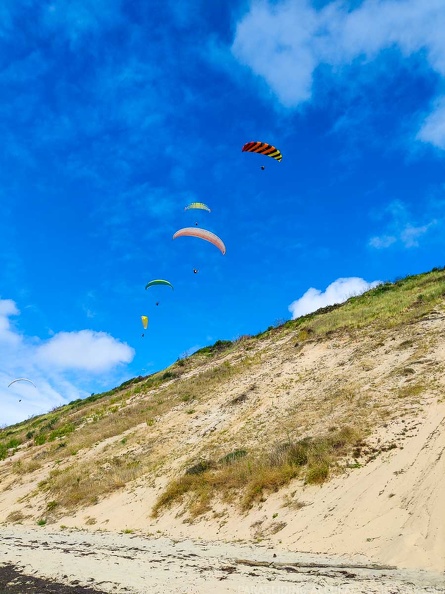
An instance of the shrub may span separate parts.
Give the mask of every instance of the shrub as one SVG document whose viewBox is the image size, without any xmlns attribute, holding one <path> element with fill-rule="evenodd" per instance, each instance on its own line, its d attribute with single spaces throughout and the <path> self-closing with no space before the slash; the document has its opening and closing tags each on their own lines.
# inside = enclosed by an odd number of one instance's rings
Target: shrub
<svg viewBox="0 0 445 594">
<path fill-rule="evenodd" d="M 308 470 L 306 474 L 305 480 L 307 484 L 320 484 L 327 480 L 329 473 L 330 466 L 328 460 L 321 460 L 314 463 Z"/>
<path fill-rule="evenodd" d="M 161 375 L 161 379 L 164 380 L 175 379 L 179 377 L 177 373 L 170 371 L 166 371 Z"/>
<path fill-rule="evenodd" d="M 0 443 L 0 460 L 5 460 L 8 454 L 8 449 L 4 443 Z"/>
<path fill-rule="evenodd" d="M 272 465 L 289 464 L 292 466 L 305 466 L 308 462 L 308 451 L 312 441 L 308 438 L 294 443 L 288 443 L 282 444 L 276 448 L 273 456 L 272 454 L 271 461 Z"/>
<path fill-rule="evenodd" d="M 42 445 L 46 442 L 47 438 L 46 434 L 42 433 L 39 433 L 34 439 L 34 443 L 37 445 Z"/>
<path fill-rule="evenodd" d="M 235 405 L 240 404 L 246 401 L 248 397 L 247 394 L 243 393 L 236 397 L 231 400 L 230 403 L 231 405 Z"/>
<path fill-rule="evenodd" d="M 75 426 L 71 423 L 67 423 L 61 427 L 51 432 L 48 437 L 48 441 L 53 441 L 58 438 L 67 435 L 71 433 L 75 430 Z"/>
<path fill-rule="evenodd" d="M 246 456 L 248 452 L 246 450 L 242 449 L 238 449 L 224 456 L 218 460 L 218 464 L 223 465 L 228 465 L 232 464 L 236 461 Z"/>
<path fill-rule="evenodd" d="M 232 341 L 228 340 L 218 340 L 211 346 L 204 347 L 198 350 L 195 354 L 202 354 L 211 355 L 222 352 L 232 346 Z"/>
<path fill-rule="evenodd" d="M 193 466 L 187 469 L 185 473 L 187 475 L 193 475 L 200 474 L 208 470 L 214 466 L 214 462 L 207 460 L 202 460 Z"/>
</svg>

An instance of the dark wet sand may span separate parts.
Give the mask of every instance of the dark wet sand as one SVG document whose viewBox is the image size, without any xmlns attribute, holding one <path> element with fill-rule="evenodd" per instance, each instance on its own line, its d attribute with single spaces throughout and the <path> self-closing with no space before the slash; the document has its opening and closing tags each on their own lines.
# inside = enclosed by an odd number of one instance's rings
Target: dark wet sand
<svg viewBox="0 0 445 594">
<path fill-rule="evenodd" d="M 14 564 L 8 564 L 4 565 L 0 565 L 0 594 L 106 594 L 104 591 L 78 585 L 73 582 L 69 585 L 65 584 L 49 579 L 43 579 L 39 577 L 23 574 Z"/>
</svg>

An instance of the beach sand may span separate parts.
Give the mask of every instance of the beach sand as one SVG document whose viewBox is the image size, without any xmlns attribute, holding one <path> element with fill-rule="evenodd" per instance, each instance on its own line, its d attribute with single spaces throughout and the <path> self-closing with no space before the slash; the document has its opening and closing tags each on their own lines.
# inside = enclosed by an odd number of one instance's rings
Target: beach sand
<svg viewBox="0 0 445 594">
<path fill-rule="evenodd" d="M 115 533 L 76 531 L 51 531 L 48 527 L 32 528 L 18 526 L 3 529 L 0 545 L 0 582 L 2 594 L 39 594 L 46 592 L 61 594 L 90 594 L 95 591 L 103 593 L 156 594 L 166 593 L 197 594 L 218 593 L 245 594 L 375 593 L 381 594 L 445 592 L 444 573 L 392 568 L 371 562 L 362 556 L 344 557 L 280 551 L 268 546 L 187 540 L 177 541 L 163 537 L 157 538 Z M 31 576 L 31 583 L 27 584 L 23 576 Z M 17 589 L 17 580 L 22 582 L 22 589 Z M 10 576 L 9 583 L 4 579 Z"/>
</svg>

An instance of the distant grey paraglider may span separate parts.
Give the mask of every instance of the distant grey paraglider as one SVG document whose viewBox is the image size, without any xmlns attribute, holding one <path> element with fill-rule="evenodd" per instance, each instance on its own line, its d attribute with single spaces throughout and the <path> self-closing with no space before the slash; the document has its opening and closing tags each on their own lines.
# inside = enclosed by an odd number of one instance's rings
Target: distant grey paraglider
<svg viewBox="0 0 445 594">
<path fill-rule="evenodd" d="M 10 382 L 11 383 L 7 386 L 9 387 L 15 383 L 21 381 L 28 382 L 30 383 L 37 389 L 35 385 L 30 379 L 24 378 L 17 378 Z"/>
</svg>

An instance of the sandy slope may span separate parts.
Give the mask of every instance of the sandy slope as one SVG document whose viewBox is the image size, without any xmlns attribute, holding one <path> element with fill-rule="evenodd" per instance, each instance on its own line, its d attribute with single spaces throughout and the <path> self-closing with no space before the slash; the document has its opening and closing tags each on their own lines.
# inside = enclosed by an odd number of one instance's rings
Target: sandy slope
<svg viewBox="0 0 445 594">
<path fill-rule="evenodd" d="M 406 567 L 422 567 L 445 571 L 445 405 L 432 404 L 423 423 L 414 437 L 406 441 L 403 450 L 394 450 L 353 473 L 334 480 L 322 490 L 308 494 L 311 505 L 300 510 L 297 521 L 289 523 L 279 535 L 290 547 L 314 551 L 354 553 L 362 552 L 379 561 Z M 316 524 L 317 530 L 310 530 Z"/>
</svg>

